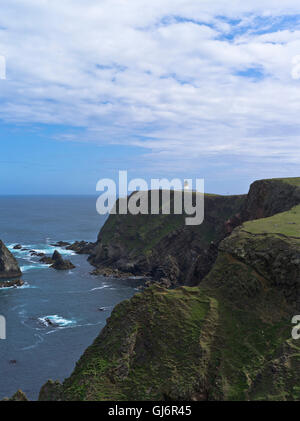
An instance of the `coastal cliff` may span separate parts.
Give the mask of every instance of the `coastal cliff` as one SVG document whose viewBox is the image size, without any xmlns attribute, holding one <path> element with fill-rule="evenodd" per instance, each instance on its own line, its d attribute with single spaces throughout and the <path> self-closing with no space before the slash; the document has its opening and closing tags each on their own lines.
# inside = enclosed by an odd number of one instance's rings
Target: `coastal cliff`
<svg viewBox="0 0 300 421">
<path fill-rule="evenodd" d="M 73 373 L 63 384 L 49 382 L 41 389 L 40 400 L 300 400 L 300 342 L 292 338 L 292 317 L 299 313 L 300 295 L 300 178 L 288 180 L 266 180 L 254 183 L 236 218 L 241 220 L 247 211 L 249 220 L 231 231 L 219 244 L 217 258 L 209 274 L 203 278 L 199 277 L 197 286 L 192 287 L 184 286 L 171 290 L 155 285 L 116 306 L 99 336 L 79 360 Z M 190 249 L 187 242 L 184 250 Z"/>
<path fill-rule="evenodd" d="M 218 251 L 218 245 L 226 236 L 230 235 L 234 228 L 241 225 L 245 221 L 268 217 L 287 210 L 300 203 L 300 187 L 297 179 L 274 179 L 257 181 L 251 185 L 248 195 L 227 196 L 211 195 L 205 195 L 205 217 L 203 223 L 198 226 L 186 226 L 184 215 L 111 215 L 99 233 L 97 242 L 89 258 L 89 262 L 97 268 L 93 273 L 121 273 L 148 276 L 164 286 L 197 285 L 210 271 L 216 259 Z"/>
<path fill-rule="evenodd" d="M 177 215 L 173 214 L 167 215 L 130 215 L 110 215 L 98 236 L 97 242 L 88 261 L 97 268 L 100 274 L 107 268 L 135 275 L 146 275 L 165 286 L 194 285 L 198 283 L 198 277 L 204 277 L 210 270 L 217 256 L 217 245 L 226 235 L 225 221 L 242 210 L 247 195 L 231 196 L 205 195 L 205 215 L 204 222 L 197 226 L 186 226 L 185 221 L 185 215 Z M 173 202 L 171 196 L 171 210 Z"/>
</svg>

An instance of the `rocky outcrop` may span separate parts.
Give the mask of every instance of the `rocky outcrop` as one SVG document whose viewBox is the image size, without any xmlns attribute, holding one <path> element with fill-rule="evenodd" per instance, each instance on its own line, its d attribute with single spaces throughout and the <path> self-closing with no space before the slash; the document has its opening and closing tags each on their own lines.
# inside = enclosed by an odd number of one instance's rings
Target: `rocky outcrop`
<svg viewBox="0 0 300 421">
<path fill-rule="evenodd" d="M 72 244 L 67 246 L 66 248 L 67 250 L 71 250 L 77 253 L 78 254 L 85 254 L 90 255 L 93 251 L 95 247 L 95 243 L 82 241 L 77 241 Z"/>
<path fill-rule="evenodd" d="M 52 263 L 51 267 L 57 270 L 69 270 L 75 268 L 75 266 L 68 260 L 64 260 L 61 255 L 57 250 L 55 250 L 51 258 L 53 263 Z"/>
<path fill-rule="evenodd" d="M 41 389 L 40 391 L 38 400 L 41 401 L 62 401 L 63 399 L 63 390 L 62 385 L 59 381 L 55 381 L 49 380 Z"/>
<path fill-rule="evenodd" d="M 20 280 L 16 280 L 10 281 L 0 282 L 0 289 L 5 288 L 15 288 L 20 287 L 24 285 L 24 281 L 19 279 Z"/>
<path fill-rule="evenodd" d="M 18 390 L 11 398 L 6 398 L 2 400 L 4 401 L 8 401 L 23 402 L 28 401 L 28 399 L 24 392 L 22 390 Z"/>
<path fill-rule="evenodd" d="M 300 185 L 299 178 L 293 179 L 278 179 L 260 180 L 253 183 L 250 188 L 242 213 L 242 217 L 243 221 L 253 220 L 257 219 L 270 217 L 276 214 L 284 212 L 289 210 L 300 203 Z"/>
<path fill-rule="evenodd" d="M 5 279 L 21 277 L 22 273 L 16 259 L 15 258 L 12 254 L 6 247 L 2 241 L 0 239 L 0 279 Z"/>
<path fill-rule="evenodd" d="M 70 246 L 70 243 L 69 242 L 61 241 L 56 242 L 58 243 L 51 244 L 51 246 L 56 247 L 65 247 Z"/>
<path fill-rule="evenodd" d="M 43 257 L 39 260 L 40 262 L 48 265 L 52 265 L 54 262 L 52 258 L 53 257 L 45 256 Z"/>
</svg>

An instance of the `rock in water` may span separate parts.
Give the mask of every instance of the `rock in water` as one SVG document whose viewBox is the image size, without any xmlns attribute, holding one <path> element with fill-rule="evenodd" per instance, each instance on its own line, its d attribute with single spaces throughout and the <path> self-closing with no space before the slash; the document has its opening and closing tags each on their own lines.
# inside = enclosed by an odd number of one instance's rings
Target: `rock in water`
<svg viewBox="0 0 300 421">
<path fill-rule="evenodd" d="M 8 281 L 0 282 L 0 289 L 3 288 L 9 288 L 13 287 L 15 288 L 20 287 L 24 285 L 24 281 L 19 279 L 18 280 Z"/>
<path fill-rule="evenodd" d="M 72 250 L 76 252 L 78 254 L 85 254 L 90 255 L 93 251 L 95 247 L 96 244 L 91 242 L 81 241 L 77 241 L 73 243 L 73 244 L 66 247 L 67 250 Z"/>
<path fill-rule="evenodd" d="M 18 277 L 22 275 L 22 273 L 16 259 L 15 258 L 12 254 L 7 248 L 1 240 L 0 241 L 0 278 L 13 278 Z"/>
<path fill-rule="evenodd" d="M 70 243 L 68 242 L 62 241 L 60 241 L 54 244 L 51 244 L 52 246 L 57 247 L 63 247 L 70 246 Z"/>
<path fill-rule="evenodd" d="M 64 260 L 61 255 L 56 249 L 53 254 L 52 259 L 55 262 L 50 266 L 53 268 L 57 270 L 67 270 L 75 268 L 75 266 L 68 260 Z"/>
<path fill-rule="evenodd" d="M 52 265 L 54 262 L 51 257 L 45 256 L 43 257 L 39 260 L 40 262 L 45 264 Z"/>
</svg>

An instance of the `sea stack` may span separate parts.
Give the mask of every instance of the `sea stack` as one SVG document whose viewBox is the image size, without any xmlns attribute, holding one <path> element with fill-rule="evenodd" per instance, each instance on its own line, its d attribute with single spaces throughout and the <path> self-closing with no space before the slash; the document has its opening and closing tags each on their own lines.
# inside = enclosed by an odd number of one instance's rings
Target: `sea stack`
<svg viewBox="0 0 300 421">
<path fill-rule="evenodd" d="M 10 279 L 19 277 L 23 274 L 22 273 L 16 259 L 15 258 L 12 254 L 7 248 L 4 243 L 0 240 L 0 279 Z"/>
<path fill-rule="evenodd" d="M 57 270 L 69 270 L 75 268 L 75 266 L 68 260 L 64 260 L 61 255 L 57 250 L 55 250 L 52 257 L 52 261 L 55 262 L 50 266 L 53 268 Z"/>
</svg>

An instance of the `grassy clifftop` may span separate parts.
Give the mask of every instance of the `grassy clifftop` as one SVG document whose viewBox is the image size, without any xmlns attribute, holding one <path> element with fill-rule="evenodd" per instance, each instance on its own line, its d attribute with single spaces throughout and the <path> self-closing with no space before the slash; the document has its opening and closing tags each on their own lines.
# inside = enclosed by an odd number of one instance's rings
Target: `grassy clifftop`
<svg viewBox="0 0 300 421">
<path fill-rule="evenodd" d="M 294 207 L 290 210 L 276 215 L 272 217 L 259 219 L 259 220 L 247 222 L 243 224 L 243 230 L 253 234 L 277 234 L 283 236 L 288 236 L 300 239 L 300 205 Z"/>
</svg>

